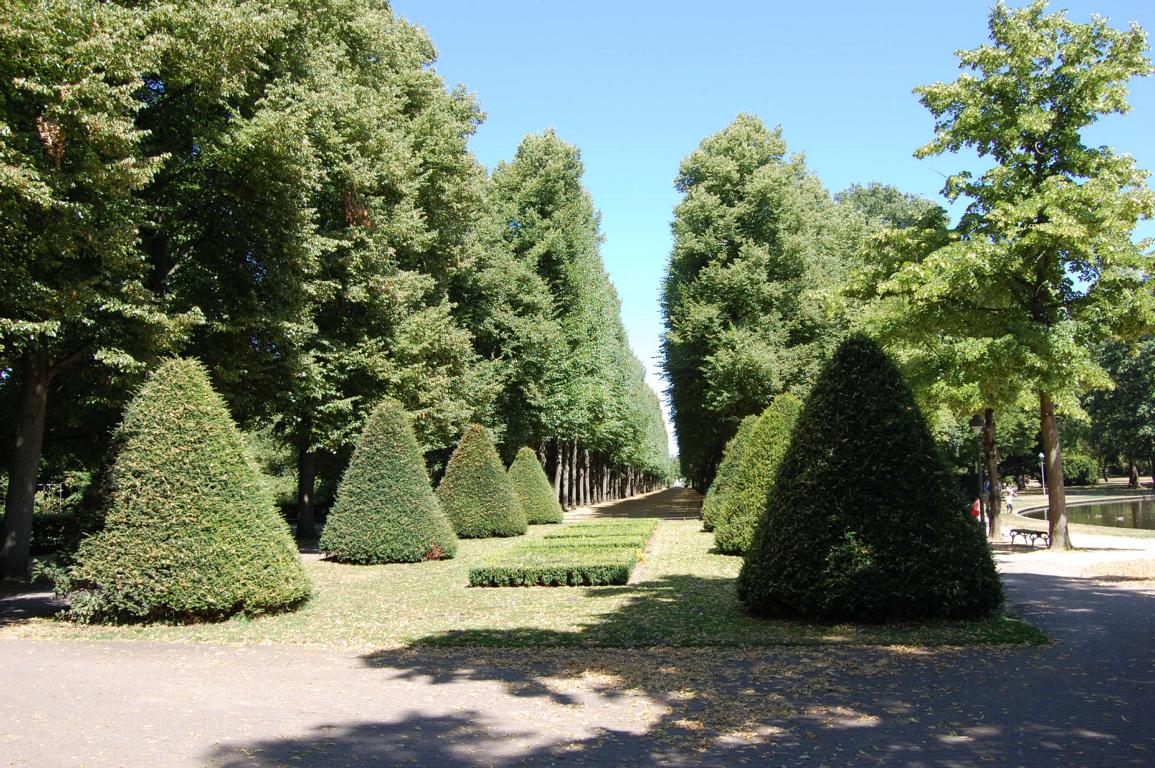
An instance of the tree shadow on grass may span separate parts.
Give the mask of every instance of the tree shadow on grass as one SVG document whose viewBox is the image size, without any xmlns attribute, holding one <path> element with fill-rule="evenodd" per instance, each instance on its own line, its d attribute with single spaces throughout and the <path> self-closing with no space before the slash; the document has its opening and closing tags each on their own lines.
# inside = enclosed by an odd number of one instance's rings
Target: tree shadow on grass
<svg viewBox="0 0 1155 768">
<path fill-rule="evenodd" d="M 670 579 L 587 627 L 568 633 L 525 627 L 424 638 L 420 647 L 369 653 L 363 660 L 385 690 L 440 690 L 442 699 L 453 702 L 470 686 L 498 684 L 504 696 L 493 696 L 487 705 L 443 716 L 412 714 L 386 722 L 342 722 L 296 738 L 243 745 L 246 757 L 222 746 L 210 764 L 223 766 L 326 765 L 531 766 L 581 765 L 849 765 L 1148 765 L 1155 748 L 1155 677 L 1150 630 L 1155 613 L 1152 595 L 1077 579 L 1018 573 L 1007 578 L 1016 610 L 1023 610 L 1057 637 L 1056 646 L 935 648 L 841 646 L 577 648 L 596 644 L 601 624 L 645 624 L 666 611 L 660 604 L 691 585 Z M 475 638 L 504 647 L 427 647 L 450 638 L 463 643 Z M 648 715 L 640 728 L 606 716 L 605 711 Z M 556 728 L 582 725 L 578 737 L 559 737 Z M 564 647 L 510 650 L 531 641 Z"/>
</svg>

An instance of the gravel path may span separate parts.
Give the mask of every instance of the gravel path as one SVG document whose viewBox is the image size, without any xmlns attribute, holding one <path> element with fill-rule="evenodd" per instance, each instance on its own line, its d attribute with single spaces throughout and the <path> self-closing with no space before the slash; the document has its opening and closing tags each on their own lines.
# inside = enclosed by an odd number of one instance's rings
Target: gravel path
<svg viewBox="0 0 1155 768">
<path fill-rule="evenodd" d="M 1070 555 L 1010 550 L 999 555 L 1013 610 L 1046 630 L 1055 642 L 1049 647 L 1018 649 L 702 649 L 493 651 L 430 650 L 357 654 L 297 647 L 0 640 L 0 766 L 258 767 L 287 766 L 737 766 L 742 765 L 1155 766 L 1155 584 L 1083 577 L 1106 561 L 1150 561 L 1152 541 L 1114 537 L 1078 542 L 1094 550 Z M 649 498 L 670 512 L 671 496 L 658 494 Z"/>
</svg>

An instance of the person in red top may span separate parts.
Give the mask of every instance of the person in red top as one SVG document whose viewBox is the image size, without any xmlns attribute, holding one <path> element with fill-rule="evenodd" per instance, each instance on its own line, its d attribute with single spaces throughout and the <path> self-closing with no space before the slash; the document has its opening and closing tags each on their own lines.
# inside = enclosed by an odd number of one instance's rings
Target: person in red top
<svg viewBox="0 0 1155 768">
<path fill-rule="evenodd" d="M 973 519 L 978 520 L 981 514 L 981 507 L 980 500 L 976 498 L 970 507 L 970 515 Z"/>
</svg>

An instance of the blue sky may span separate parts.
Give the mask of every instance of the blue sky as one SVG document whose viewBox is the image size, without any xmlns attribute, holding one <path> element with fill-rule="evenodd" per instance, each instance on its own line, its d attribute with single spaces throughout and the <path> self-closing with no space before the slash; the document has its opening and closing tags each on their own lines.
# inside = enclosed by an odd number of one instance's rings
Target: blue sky
<svg viewBox="0 0 1155 768">
<path fill-rule="evenodd" d="M 672 185 L 681 159 L 740 112 L 753 112 L 770 125 L 781 124 L 791 151 L 805 153 L 809 166 L 833 193 L 853 183 L 882 182 L 938 200 L 944 175 L 976 165 L 971 158 L 948 156 L 919 161 L 911 153 L 931 137 L 933 121 L 911 92 L 916 85 L 957 78 L 955 51 L 984 43 L 989 5 L 985 0 L 900 0 L 800 2 L 716 0 L 712 3 L 639 0 L 488 0 L 394 0 L 394 11 L 428 30 L 440 53 L 437 69 L 450 85 L 459 83 L 475 94 L 488 117 L 470 144 L 478 159 L 490 167 L 512 156 L 523 134 L 552 128 L 582 151 L 588 189 L 602 214 L 603 259 L 622 300 L 623 319 L 633 347 L 647 367 L 656 388 L 661 320 L 657 294 L 671 246 L 670 221 L 678 196 Z M 1155 76 L 1132 83 L 1132 112 L 1124 118 L 1110 117 L 1092 129 L 1089 140 L 1131 153 L 1143 168 L 1155 170 Z M 1119 28 L 1134 20 L 1155 35 L 1155 0 L 1072 0 L 1050 4 L 1082 22 L 1097 12 Z M 1149 222 L 1142 234 L 1155 235 Z"/>
</svg>

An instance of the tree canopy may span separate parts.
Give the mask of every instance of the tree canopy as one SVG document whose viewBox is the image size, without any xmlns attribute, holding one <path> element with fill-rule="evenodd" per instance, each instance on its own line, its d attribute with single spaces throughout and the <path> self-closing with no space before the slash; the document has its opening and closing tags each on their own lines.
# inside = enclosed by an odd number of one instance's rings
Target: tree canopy
<svg viewBox="0 0 1155 768">
<path fill-rule="evenodd" d="M 818 366 L 840 337 L 842 319 L 832 312 L 823 289 L 836 287 L 845 274 L 848 245 L 838 235 L 843 230 L 835 205 L 819 181 L 808 170 L 802 156 L 788 156 L 781 128 L 770 130 L 753 115 L 741 114 L 723 130 L 704 140 L 682 163 L 676 185 L 683 196 L 674 213 L 674 247 L 663 286 L 662 305 L 666 328 L 662 351 L 684 476 L 702 490 L 712 480 L 726 443 L 744 416 L 759 414 L 780 391 L 804 394 Z"/>
</svg>

